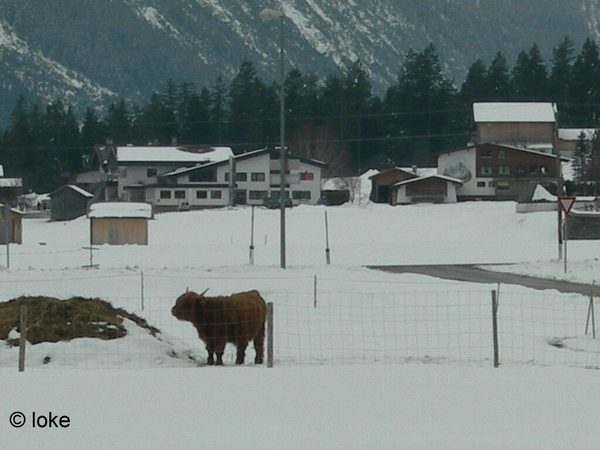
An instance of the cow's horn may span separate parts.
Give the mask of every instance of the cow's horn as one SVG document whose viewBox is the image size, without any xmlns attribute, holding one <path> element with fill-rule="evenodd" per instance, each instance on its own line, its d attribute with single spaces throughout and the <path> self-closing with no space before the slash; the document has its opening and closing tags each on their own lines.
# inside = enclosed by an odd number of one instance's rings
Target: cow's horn
<svg viewBox="0 0 600 450">
<path fill-rule="evenodd" d="M 206 294 L 206 292 L 210 289 L 208 288 L 207 288 L 199 295 L 202 296 L 205 294 Z"/>
</svg>

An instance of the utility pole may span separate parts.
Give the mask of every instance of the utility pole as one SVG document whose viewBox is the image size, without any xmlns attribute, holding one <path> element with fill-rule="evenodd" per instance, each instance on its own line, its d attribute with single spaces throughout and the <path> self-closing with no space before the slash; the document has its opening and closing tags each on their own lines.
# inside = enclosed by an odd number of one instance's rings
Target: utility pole
<svg viewBox="0 0 600 450">
<path fill-rule="evenodd" d="M 558 144 L 558 126 L 559 114 L 557 110 L 555 113 L 555 121 L 553 133 L 553 149 L 556 155 L 556 180 L 557 190 L 556 194 L 557 198 L 564 195 L 562 179 L 562 167 L 560 154 L 560 150 Z M 563 225 L 562 208 L 557 206 L 558 232 L 558 258 L 560 261 L 563 257 Z"/>
</svg>

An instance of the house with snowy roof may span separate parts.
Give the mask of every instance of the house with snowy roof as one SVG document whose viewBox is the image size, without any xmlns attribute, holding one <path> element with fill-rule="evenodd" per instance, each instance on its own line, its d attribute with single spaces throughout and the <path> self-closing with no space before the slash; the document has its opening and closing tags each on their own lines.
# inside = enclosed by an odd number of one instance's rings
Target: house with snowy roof
<svg viewBox="0 0 600 450">
<path fill-rule="evenodd" d="M 64 221 L 71 220 L 86 214 L 89 204 L 94 200 L 94 195 L 86 190 L 76 185 L 69 184 L 61 187 L 49 194 L 50 198 L 50 208 L 51 212 L 50 217 L 50 221 Z"/>
<path fill-rule="evenodd" d="M 555 182 L 557 178 L 557 159 L 556 155 L 520 147 L 496 144 L 487 142 L 439 154 L 438 159 L 438 174 L 457 179 L 463 182 L 456 189 L 457 200 L 516 200 L 525 192 L 532 182 L 547 183 Z M 570 159 L 561 157 L 561 163 L 568 163 Z"/>
<path fill-rule="evenodd" d="M 371 184 L 371 193 L 370 200 L 376 203 L 383 203 L 396 204 L 396 191 L 395 186 L 399 183 L 405 181 L 435 174 L 438 170 L 435 168 L 420 168 L 416 166 L 410 167 L 395 167 L 383 170 L 369 177 Z"/>
<path fill-rule="evenodd" d="M 13 206 L 16 206 L 18 197 L 22 194 L 23 184 L 22 178 L 15 178 L 5 177 L 3 165 L 0 165 L 0 202 Z"/>
<path fill-rule="evenodd" d="M 184 205 L 192 209 L 224 206 L 236 204 L 262 205 L 265 198 L 270 197 L 279 198 L 280 184 L 279 149 L 264 148 L 236 155 L 227 147 L 214 148 L 212 152 L 183 155 L 172 148 L 151 148 L 119 147 L 117 150 L 119 198 L 126 201 L 143 201 L 153 205 L 156 211 L 174 210 Z M 316 204 L 321 194 L 321 173 L 326 164 L 316 160 L 288 154 L 285 178 L 287 195 L 295 205 L 303 203 Z"/>
<path fill-rule="evenodd" d="M 473 138 L 473 144 L 494 143 L 533 150 L 544 153 L 554 153 L 553 146 L 555 132 L 557 108 L 555 103 L 545 102 L 474 102 L 473 107 L 473 117 L 476 127 L 476 132 Z"/>
</svg>

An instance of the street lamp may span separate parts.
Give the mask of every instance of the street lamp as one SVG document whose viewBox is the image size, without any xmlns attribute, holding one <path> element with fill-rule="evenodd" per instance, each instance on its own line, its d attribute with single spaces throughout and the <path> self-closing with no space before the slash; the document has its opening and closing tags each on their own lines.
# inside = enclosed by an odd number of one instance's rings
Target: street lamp
<svg viewBox="0 0 600 450">
<path fill-rule="evenodd" d="M 259 14 L 260 18 L 265 21 L 269 21 L 275 19 L 280 19 L 280 71 L 279 75 L 280 89 L 280 200 L 280 262 L 281 268 L 286 269 L 286 259 L 285 216 L 285 194 L 286 164 L 285 131 L 285 89 L 284 85 L 285 81 L 284 66 L 284 23 L 285 15 L 283 11 L 268 9 L 264 9 Z"/>
</svg>

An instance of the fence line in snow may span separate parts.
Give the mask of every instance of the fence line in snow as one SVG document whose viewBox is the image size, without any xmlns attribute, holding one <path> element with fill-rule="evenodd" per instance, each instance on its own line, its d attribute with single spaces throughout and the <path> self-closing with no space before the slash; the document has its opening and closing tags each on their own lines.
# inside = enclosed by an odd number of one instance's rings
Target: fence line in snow
<svg viewBox="0 0 600 450">
<path fill-rule="evenodd" d="M 595 319 L 590 308 L 595 303 L 579 295 L 568 295 L 547 291 L 499 292 L 494 300 L 493 290 L 473 290 L 400 291 L 392 293 L 378 293 L 318 292 L 318 303 L 314 292 L 307 288 L 306 292 L 260 292 L 267 301 L 273 303 L 273 339 L 266 342 L 273 347 L 273 361 L 274 365 L 327 364 L 434 363 L 483 366 L 538 365 L 549 366 L 560 365 L 595 368 L 600 367 L 600 339 L 595 339 L 591 331 Z M 144 308 L 134 311 L 162 332 L 157 338 L 146 331 L 135 329 L 125 338 L 102 342 L 86 339 L 75 339 L 68 343 L 28 345 L 27 366 L 112 368 L 117 367 L 153 367 L 165 365 L 203 365 L 206 358 L 204 347 L 191 323 L 177 321 L 170 313 L 175 297 L 159 295 L 145 298 Z M 0 366 L 16 364 L 16 353 L 0 352 Z M 236 350 L 229 345 L 224 358 L 226 364 L 233 364 Z M 253 350 L 250 344 L 246 361 L 253 361 Z M 127 297 L 128 304 L 139 304 L 139 298 Z M 494 310 L 497 314 L 494 326 Z"/>
</svg>

